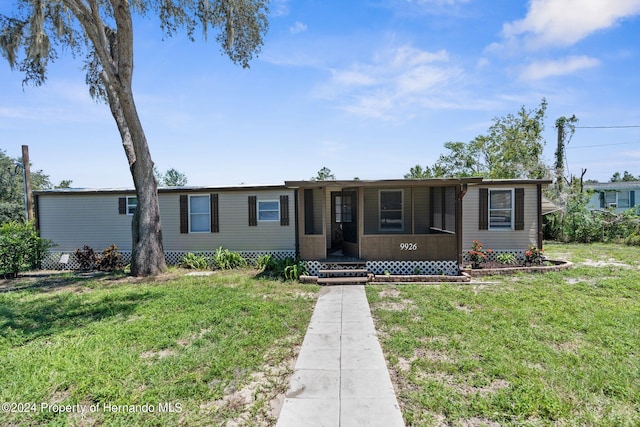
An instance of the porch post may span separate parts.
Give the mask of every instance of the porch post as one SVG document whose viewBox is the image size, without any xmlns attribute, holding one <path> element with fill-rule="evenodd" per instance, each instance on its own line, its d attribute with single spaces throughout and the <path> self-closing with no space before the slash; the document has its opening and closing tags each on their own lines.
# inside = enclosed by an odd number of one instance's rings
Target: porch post
<svg viewBox="0 0 640 427">
<path fill-rule="evenodd" d="M 462 204 L 463 202 L 463 198 L 467 191 L 468 183 L 463 183 L 456 187 L 456 225 L 455 227 L 457 244 L 458 266 L 463 266 L 463 254 L 462 250 L 463 246 L 463 208 Z"/>
</svg>

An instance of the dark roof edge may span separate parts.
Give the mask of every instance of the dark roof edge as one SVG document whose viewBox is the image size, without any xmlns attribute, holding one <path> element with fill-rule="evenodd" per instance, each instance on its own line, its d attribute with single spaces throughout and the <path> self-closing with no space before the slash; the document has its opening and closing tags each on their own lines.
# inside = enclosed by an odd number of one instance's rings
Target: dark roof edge
<svg viewBox="0 0 640 427">
<path fill-rule="evenodd" d="M 238 191 L 246 191 L 272 189 L 276 190 L 289 189 L 284 185 L 281 184 L 277 185 L 248 185 L 226 186 L 213 187 L 203 186 L 158 187 L 158 193 L 180 193 L 213 192 Z M 61 189 L 37 190 L 33 192 L 35 195 L 58 194 L 135 194 L 135 188 L 71 188 L 69 189 Z"/>
</svg>

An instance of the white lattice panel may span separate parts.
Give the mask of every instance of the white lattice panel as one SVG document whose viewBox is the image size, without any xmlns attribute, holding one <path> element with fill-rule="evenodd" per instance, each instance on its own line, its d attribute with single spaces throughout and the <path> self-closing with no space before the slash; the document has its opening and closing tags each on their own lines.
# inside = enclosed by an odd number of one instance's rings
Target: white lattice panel
<svg viewBox="0 0 640 427">
<path fill-rule="evenodd" d="M 387 273 L 395 275 L 459 275 L 459 269 L 456 261 L 367 261 L 367 268 L 369 272 L 377 275 L 381 275 Z"/>
<path fill-rule="evenodd" d="M 492 252 L 487 255 L 487 261 L 497 261 L 497 256 L 501 254 L 511 254 L 515 256 L 518 261 L 523 262 L 525 258 L 525 250 L 515 249 L 508 249 L 506 250 L 492 250 Z M 463 259 L 465 262 L 469 262 L 469 251 L 465 251 L 463 254 Z"/>
<path fill-rule="evenodd" d="M 47 269 L 54 270 L 63 268 L 68 269 L 75 270 L 80 268 L 79 264 L 74 253 L 62 252 L 48 252 L 43 259 L 42 264 L 42 269 Z M 240 253 L 250 265 L 254 264 L 260 256 L 268 254 L 281 260 L 288 257 L 295 258 L 295 251 L 291 250 L 281 250 L 279 251 L 240 251 Z M 178 265 L 188 251 L 165 251 L 165 260 L 168 265 Z M 131 251 L 120 251 L 123 261 L 125 265 L 131 263 Z M 60 259 L 63 253 L 70 254 L 68 263 L 65 265 L 60 265 Z M 211 258 L 215 255 L 215 251 L 198 251 L 197 254 Z"/>
</svg>

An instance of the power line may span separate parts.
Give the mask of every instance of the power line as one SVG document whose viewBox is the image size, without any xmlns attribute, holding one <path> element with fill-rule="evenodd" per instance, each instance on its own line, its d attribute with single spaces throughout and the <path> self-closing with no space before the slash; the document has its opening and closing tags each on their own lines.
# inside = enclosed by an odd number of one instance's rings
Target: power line
<svg viewBox="0 0 640 427">
<path fill-rule="evenodd" d="M 607 129 L 628 128 L 640 128 L 640 125 L 614 125 L 610 126 L 575 126 L 575 128 L 592 129 Z"/>
<path fill-rule="evenodd" d="M 635 144 L 639 144 L 636 142 L 624 142 L 620 143 L 602 144 L 591 145 L 579 146 L 568 146 L 564 148 L 566 149 L 583 148 L 600 147 L 607 146 L 622 145 Z"/>
</svg>

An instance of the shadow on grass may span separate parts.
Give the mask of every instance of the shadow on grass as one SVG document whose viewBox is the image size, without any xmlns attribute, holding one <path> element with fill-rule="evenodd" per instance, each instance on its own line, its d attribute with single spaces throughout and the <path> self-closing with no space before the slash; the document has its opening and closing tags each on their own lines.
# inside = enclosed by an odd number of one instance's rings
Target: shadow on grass
<svg viewBox="0 0 640 427">
<path fill-rule="evenodd" d="M 43 295 L 39 293 L 23 295 L 18 298 L 13 298 L 6 294 L 4 299 L 0 293 L 0 336 L 8 340 L 13 345 L 19 345 L 46 336 L 52 336 L 79 328 L 85 327 L 93 322 L 100 321 L 117 316 L 125 317 L 132 314 L 138 305 L 155 297 L 149 290 L 139 289 L 124 292 L 94 293 L 85 293 L 65 292 Z"/>
</svg>

